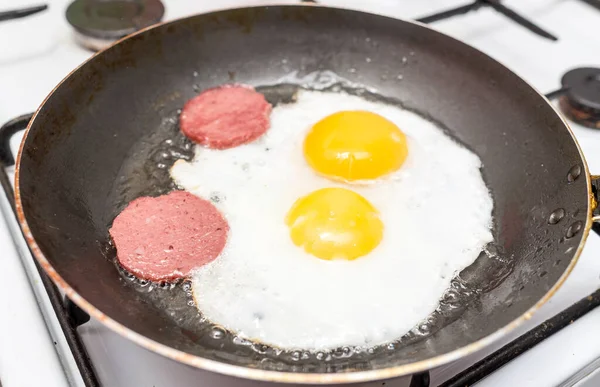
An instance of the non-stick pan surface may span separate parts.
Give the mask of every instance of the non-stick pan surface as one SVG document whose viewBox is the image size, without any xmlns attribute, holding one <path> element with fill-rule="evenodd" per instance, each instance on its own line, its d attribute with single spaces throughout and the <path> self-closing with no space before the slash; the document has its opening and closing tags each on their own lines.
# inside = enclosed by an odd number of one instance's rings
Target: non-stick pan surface
<svg viewBox="0 0 600 387">
<path fill-rule="evenodd" d="M 544 98 L 509 70 L 471 47 L 421 25 L 353 11 L 319 7 L 281 6 L 227 11 L 191 17 L 152 28 L 127 39 L 92 58 L 64 80 L 40 107 L 22 144 L 17 175 L 17 201 L 24 230 L 38 259 L 61 288 L 88 312 L 127 337 L 148 348 L 185 363 L 243 377 L 296 382 L 343 382 L 390 377 L 429 368 L 471 353 L 514 328 L 550 297 L 571 269 L 591 226 L 589 176 L 583 157 L 567 126 Z M 456 306 L 453 313 L 440 313 L 425 329 L 406 338 L 399 344 L 356 353 L 343 348 L 321 359 L 315 354 L 282 353 L 260 346 L 235 344 L 231 336 L 198 321 L 195 308 L 188 305 L 187 284 L 164 288 L 132 280 L 117 269 L 107 231 L 114 217 L 128 202 L 142 195 L 156 195 L 172 189 L 166 169 L 175 159 L 192 157 L 191 146 L 178 132 L 177 110 L 200 90 L 232 81 L 260 86 L 273 84 L 296 70 L 299 77 L 329 70 L 351 81 L 375 89 L 375 94 L 414 110 L 445 127 L 448 133 L 477 153 L 484 163 L 482 173 L 494 197 L 494 230 L 496 239 L 472 266 L 464 271 L 444 300 Z M 432 239 L 462 220 L 438 218 L 430 223 Z M 263 89 L 273 101 L 286 96 L 285 88 Z M 431 180 L 431 189 L 445 190 Z"/>
</svg>

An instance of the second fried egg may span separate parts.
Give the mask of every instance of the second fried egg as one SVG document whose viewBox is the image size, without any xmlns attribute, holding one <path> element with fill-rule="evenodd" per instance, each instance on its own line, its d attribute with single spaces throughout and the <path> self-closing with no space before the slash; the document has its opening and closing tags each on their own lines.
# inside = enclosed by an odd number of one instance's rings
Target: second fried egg
<svg viewBox="0 0 600 387">
<path fill-rule="evenodd" d="M 194 297 L 199 309 L 205 317 L 245 338 L 288 349 L 322 350 L 346 346 L 372 346 L 396 340 L 433 312 L 453 275 L 473 262 L 486 244 L 492 240 L 491 226 L 493 202 L 480 173 L 481 163 L 478 157 L 445 134 L 441 128 L 416 114 L 397 107 L 341 93 L 300 91 L 296 103 L 274 107 L 271 117 L 271 128 L 257 141 L 227 150 L 214 150 L 198 147 L 193 162 L 178 161 L 171 170 L 171 175 L 179 185 L 194 194 L 213 201 L 230 225 L 229 239 L 221 255 L 214 261 L 196 270 L 192 279 Z M 326 171 L 316 171 L 305 157 L 305 140 L 316 123 L 340 111 L 361 111 L 376 114 L 401 129 L 408 152 L 389 165 L 379 162 L 381 173 L 369 174 L 368 165 L 364 177 L 381 176 L 356 184 L 329 178 Z M 293 241 L 285 218 L 300 198 L 308 197 L 312 200 L 299 202 L 303 209 L 318 205 L 322 195 L 331 193 L 330 189 L 338 189 L 364 212 L 376 214 L 377 222 L 368 225 L 377 243 L 368 240 L 369 250 L 358 259 L 319 259 Z M 452 218 L 452 226 L 440 231 L 439 223 Z"/>
</svg>

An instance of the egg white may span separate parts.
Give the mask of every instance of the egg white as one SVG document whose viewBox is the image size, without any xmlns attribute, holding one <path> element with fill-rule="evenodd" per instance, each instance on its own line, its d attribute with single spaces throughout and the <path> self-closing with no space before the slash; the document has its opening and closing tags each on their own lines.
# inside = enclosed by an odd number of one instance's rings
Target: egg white
<svg viewBox="0 0 600 387">
<path fill-rule="evenodd" d="M 323 350 L 346 346 L 372 346 L 392 341 L 402 336 L 433 312 L 453 275 L 473 262 L 484 246 L 493 239 L 491 229 L 493 201 L 480 173 L 482 163 L 477 156 L 453 140 L 434 124 L 415 114 L 395 106 L 368 101 L 359 97 L 341 93 L 301 91 L 296 103 L 275 107 L 271 116 L 271 127 L 265 135 L 253 143 L 226 150 L 214 150 L 198 147 L 193 162 L 178 161 L 171 170 L 172 178 L 186 190 L 203 198 L 211 198 L 229 222 L 230 230 L 226 248 L 216 260 L 196 270 L 192 280 L 193 291 L 198 308 L 206 318 L 235 332 L 242 337 L 287 349 Z M 324 117 L 341 110 L 367 110 L 381 115 L 396 124 L 408 136 L 409 158 L 400 170 L 371 184 L 360 185 L 335 182 L 317 175 L 305 162 L 302 149 L 304 137 L 312 125 Z M 327 261 L 316 258 L 293 244 L 284 221 L 287 212 L 298 198 L 323 187 L 345 187 L 360 193 L 379 210 L 384 226 L 384 236 L 380 245 L 367 255 L 354 261 Z"/>
</svg>

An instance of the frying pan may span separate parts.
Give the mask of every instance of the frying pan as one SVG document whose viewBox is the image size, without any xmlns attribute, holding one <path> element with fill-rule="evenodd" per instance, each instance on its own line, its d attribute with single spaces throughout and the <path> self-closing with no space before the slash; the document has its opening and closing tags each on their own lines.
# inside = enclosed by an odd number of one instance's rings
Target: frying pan
<svg viewBox="0 0 600 387">
<path fill-rule="evenodd" d="M 66 77 L 41 105 L 30 124 L 20 148 L 16 179 L 16 201 L 21 227 L 37 259 L 57 285 L 85 311 L 128 339 L 170 358 L 200 368 L 245 378 L 294 383 L 346 383 L 389 378 L 429 369 L 472 353 L 503 336 L 526 320 L 558 289 L 574 266 L 594 221 L 598 219 L 594 184 L 580 150 L 568 126 L 543 96 L 506 68 L 475 49 L 420 24 L 348 10 L 308 6 L 273 6 L 230 10 L 194 16 L 146 29 L 99 53 Z M 370 87 L 358 90 L 369 98 L 384 98 L 433 120 L 483 160 L 482 174 L 494 198 L 494 242 L 454 280 L 441 302 L 452 307 L 434 313 L 423 327 L 417 328 L 398 342 L 366 352 L 344 348 L 325 354 L 287 352 L 234 339 L 230 334 L 198 320 L 195 308 L 188 305 L 189 284 L 161 285 L 135 280 L 117 267 L 107 230 L 116 214 L 135 197 L 161 194 L 173 189 L 167 170 L 176 158 L 192 158 L 191 144 L 178 132 L 178 109 L 200 90 L 233 81 L 259 86 L 274 104 L 286 99 L 297 85 L 270 87 L 292 72 L 298 77 L 322 76 L 330 71 L 353 83 Z M 461 219 L 439 219 L 430 224 L 432 237 Z M 431 181 L 431 189 L 446 189 Z"/>
</svg>

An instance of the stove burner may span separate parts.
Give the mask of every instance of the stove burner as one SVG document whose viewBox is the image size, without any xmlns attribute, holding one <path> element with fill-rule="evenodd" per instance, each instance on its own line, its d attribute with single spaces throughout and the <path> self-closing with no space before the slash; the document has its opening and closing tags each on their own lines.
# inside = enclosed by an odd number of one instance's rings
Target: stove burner
<svg viewBox="0 0 600 387">
<path fill-rule="evenodd" d="M 115 41 L 127 35 L 159 22 L 164 14 L 164 7 L 160 0 L 76 0 L 68 6 L 66 13 L 67 21 L 74 27 L 76 32 L 75 37 L 79 43 L 90 50 L 97 51 L 110 45 Z"/>
<path fill-rule="evenodd" d="M 582 125 L 600 130 L 600 68 L 577 68 L 566 73 L 562 78 L 561 82 L 565 91 L 563 96 L 559 99 L 559 104 L 561 111 L 572 120 Z"/>
</svg>

